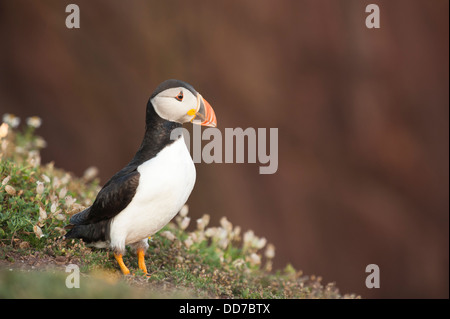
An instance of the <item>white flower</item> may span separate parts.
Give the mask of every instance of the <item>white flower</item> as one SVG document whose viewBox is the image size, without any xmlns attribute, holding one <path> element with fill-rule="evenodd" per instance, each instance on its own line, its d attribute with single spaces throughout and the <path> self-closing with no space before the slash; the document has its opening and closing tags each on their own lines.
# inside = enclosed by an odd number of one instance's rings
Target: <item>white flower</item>
<svg viewBox="0 0 450 319">
<path fill-rule="evenodd" d="M 265 257 L 269 259 L 273 259 L 275 255 L 275 246 L 272 244 L 268 244 L 265 251 Z"/>
<path fill-rule="evenodd" d="M 239 236 L 241 231 L 241 227 L 239 226 L 235 226 L 232 232 L 231 237 L 231 238 L 235 238 L 235 239 L 239 238 Z"/>
<path fill-rule="evenodd" d="M 2 180 L 2 184 L 3 186 L 7 184 L 11 178 L 11 176 L 9 175 Z"/>
<path fill-rule="evenodd" d="M 56 201 L 52 203 L 51 208 L 50 210 L 53 215 L 56 211 L 58 207 L 58 201 L 57 203 Z"/>
<path fill-rule="evenodd" d="M 63 187 L 60 191 L 58 195 L 58 196 L 60 199 L 65 197 L 67 193 L 67 188 L 65 187 Z"/>
<path fill-rule="evenodd" d="M 58 177 L 54 176 L 56 177 L 53 177 L 53 182 L 52 184 L 54 189 L 60 188 L 58 187 L 62 184 L 61 183 Z"/>
<path fill-rule="evenodd" d="M 226 249 L 229 243 L 228 235 L 227 231 L 223 228 L 219 227 L 210 227 L 212 228 L 208 228 L 205 232 L 205 236 L 210 237 L 211 237 L 216 241 L 218 246 L 222 249 Z"/>
<path fill-rule="evenodd" d="M 190 218 L 188 217 L 184 217 L 179 226 L 182 230 L 184 230 L 188 227 L 190 222 Z"/>
<path fill-rule="evenodd" d="M 17 193 L 16 192 L 15 188 L 9 185 L 6 185 L 5 187 L 5 191 L 10 195 L 13 196 Z"/>
<path fill-rule="evenodd" d="M 76 199 L 69 195 L 65 197 L 65 203 L 68 208 L 69 208 L 75 203 Z"/>
<path fill-rule="evenodd" d="M 176 237 L 175 236 L 171 231 L 164 231 L 161 233 L 161 237 L 162 236 L 166 238 L 171 241 L 175 240 Z"/>
<path fill-rule="evenodd" d="M 59 200 L 57 195 L 56 195 L 52 192 L 53 193 L 49 194 L 49 198 L 52 203 L 54 203 L 54 202 Z"/>
<path fill-rule="evenodd" d="M 187 248 L 191 248 L 190 247 L 193 243 L 193 239 L 192 241 L 191 237 L 188 237 L 185 241 L 184 239 L 184 243 Z"/>
<path fill-rule="evenodd" d="M 266 245 L 267 241 L 265 238 L 260 238 L 254 242 L 254 247 L 258 249 L 261 249 Z"/>
<path fill-rule="evenodd" d="M 7 124 L 13 128 L 17 128 L 20 123 L 20 118 L 12 114 L 7 113 L 3 115 L 3 122 L 7 123 Z"/>
<path fill-rule="evenodd" d="M 40 227 L 36 225 L 34 227 L 33 225 L 33 230 L 35 234 L 38 238 L 40 238 L 44 236 L 42 231 Z"/>
<path fill-rule="evenodd" d="M 193 232 L 189 234 L 189 238 L 191 238 L 193 242 L 197 242 L 196 243 L 200 242 L 202 238 L 198 236 L 197 235 L 195 232 Z"/>
<path fill-rule="evenodd" d="M 41 207 L 39 207 L 39 221 L 41 221 L 41 222 L 47 219 L 47 214 L 45 210 L 46 209 L 44 209 Z"/>
<path fill-rule="evenodd" d="M 215 237 L 216 233 L 218 232 L 218 228 L 216 227 L 211 227 L 207 229 L 206 228 L 205 235 L 208 237 Z"/>
<path fill-rule="evenodd" d="M 186 204 L 184 205 L 183 206 L 180 211 L 179 214 L 182 217 L 186 217 L 188 213 L 189 209 L 188 205 Z"/>
<path fill-rule="evenodd" d="M 39 128 L 41 126 L 42 122 L 41 118 L 37 116 L 31 116 L 33 117 L 28 117 L 26 120 L 27 125 L 35 128 Z"/>
<path fill-rule="evenodd" d="M 51 180 L 50 179 L 47 175 L 43 174 L 41 176 L 44 181 L 44 182 L 49 183 L 50 183 Z"/>
<path fill-rule="evenodd" d="M 56 215 L 56 219 L 61 220 L 59 221 L 63 221 L 66 220 L 66 216 L 63 214 L 60 213 Z"/>
<path fill-rule="evenodd" d="M 7 136 L 9 127 L 10 126 L 6 123 L 2 123 L 0 126 L 0 139 L 1 139 Z"/>
<path fill-rule="evenodd" d="M 83 179 L 87 180 L 85 181 L 90 181 L 97 177 L 99 171 L 97 167 L 92 166 L 85 170 L 85 171 L 83 175 Z"/>
<path fill-rule="evenodd" d="M 44 183 L 39 181 L 37 181 L 36 193 L 40 195 L 42 195 L 44 191 Z"/>
<path fill-rule="evenodd" d="M 251 248 L 261 249 L 266 245 L 267 241 L 265 238 L 259 238 L 256 236 L 255 236 L 253 231 L 252 230 L 248 230 L 250 231 L 245 232 L 243 238 L 244 244 L 243 242 L 244 249 Z"/>
<path fill-rule="evenodd" d="M 220 220 L 220 223 L 223 229 L 225 229 L 227 233 L 231 233 L 232 229 L 232 223 L 228 221 L 226 217 L 222 217 Z"/>
<path fill-rule="evenodd" d="M 197 228 L 202 231 L 204 230 L 209 223 L 210 219 L 210 216 L 207 214 L 206 214 L 201 217 L 201 218 L 196 220 L 197 224 Z"/>
<path fill-rule="evenodd" d="M 35 142 L 35 146 L 40 149 L 41 149 L 47 146 L 47 145 L 46 141 L 42 138 L 40 137 L 36 137 Z"/>
<path fill-rule="evenodd" d="M 226 249 L 229 243 L 229 242 L 228 238 L 221 238 L 218 243 L 218 246 L 224 250 Z"/>
<path fill-rule="evenodd" d="M 255 265 L 259 265 L 261 263 L 261 259 L 260 256 L 255 253 L 253 253 L 249 256 L 248 261 L 251 263 L 249 264 Z"/>
<path fill-rule="evenodd" d="M 253 231 L 252 230 L 248 230 L 250 231 L 245 232 L 243 238 L 244 246 L 251 246 L 253 241 L 254 241 L 255 236 Z"/>
</svg>

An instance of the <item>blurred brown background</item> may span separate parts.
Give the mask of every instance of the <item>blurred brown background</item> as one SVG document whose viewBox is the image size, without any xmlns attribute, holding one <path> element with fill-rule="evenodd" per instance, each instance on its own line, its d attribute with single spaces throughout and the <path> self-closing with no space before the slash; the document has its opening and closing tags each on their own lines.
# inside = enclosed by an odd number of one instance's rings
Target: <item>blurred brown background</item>
<svg viewBox="0 0 450 319">
<path fill-rule="evenodd" d="M 89 166 L 98 166 L 102 183 L 131 159 L 140 144 L 144 129 L 144 116 L 147 100 L 156 85 L 167 78 L 178 78 L 191 83 L 214 107 L 222 133 L 225 127 L 279 127 L 279 169 L 275 175 L 258 175 L 258 164 L 197 164 L 197 183 L 189 202 L 191 215 L 197 217 L 209 212 L 215 225 L 222 216 L 276 244 L 276 268 L 290 262 L 304 273 L 322 275 L 325 282 L 336 281 L 342 292 L 356 292 L 365 297 L 407 298 L 412 297 L 448 297 L 449 206 L 449 3 L 445 0 L 399 0 L 211 1 L 59 1 L 10 1 L 0 0 L 0 113 L 14 113 L 22 118 L 37 115 L 43 118 L 43 125 L 37 132 L 49 142 L 42 158 L 79 175 Z M 81 12 L 81 28 L 69 30 L 65 25 L 65 6 L 70 3 L 79 4 Z M 365 266 L 371 263 L 379 264 L 381 271 L 381 289 L 365 288 Z M 371 3 L 379 4 L 381 11 L 381 29 L 367 29 L 365 7 Z"/>
</svg>

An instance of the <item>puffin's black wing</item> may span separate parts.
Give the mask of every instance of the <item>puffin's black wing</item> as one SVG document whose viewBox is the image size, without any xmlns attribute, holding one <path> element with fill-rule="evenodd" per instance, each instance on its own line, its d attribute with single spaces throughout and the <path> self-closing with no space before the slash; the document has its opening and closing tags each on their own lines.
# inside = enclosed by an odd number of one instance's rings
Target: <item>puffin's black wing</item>
<svg viewBox="0 0 450 319">
<path fill-rule="evenodd" d="M 92 206 L 83 211 L 72 216 L 69 222 L 74 225 L 84 225 L 97 223 L 97 222 L 113 218 L 128 206 L 135 194 L 139 181 L 140 173 L 135 169 L 130 171 L 126 168 L 119 172 L 110 179 L 99 192 Z"/>
</svg>

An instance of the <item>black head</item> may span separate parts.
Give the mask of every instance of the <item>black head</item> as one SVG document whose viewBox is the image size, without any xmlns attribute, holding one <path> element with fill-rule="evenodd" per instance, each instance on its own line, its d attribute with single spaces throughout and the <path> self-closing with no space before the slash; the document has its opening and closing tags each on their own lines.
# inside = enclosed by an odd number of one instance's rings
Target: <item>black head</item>
<svg viewBox="0 0 450 319">
<path fill-rule="evenodd" d="M 181 87 L 186 89 L 189 90 L 195 97 L 198 93 L 193 87 L 193 86 L 183 81 L 175 79 L 169 79 L 159 84 L 157 88 L 155 89 L 150 98 L 151 99 L 163 91 L 173 88 L 177 88 Z"/>
</svg>

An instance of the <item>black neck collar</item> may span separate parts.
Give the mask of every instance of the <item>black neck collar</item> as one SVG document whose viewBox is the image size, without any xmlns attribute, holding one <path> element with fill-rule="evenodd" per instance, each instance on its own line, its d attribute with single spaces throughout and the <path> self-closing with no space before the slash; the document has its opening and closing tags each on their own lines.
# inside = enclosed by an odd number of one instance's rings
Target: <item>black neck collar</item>
<svg viewBox="0 0 450 319">
<path fill-rule="evenodd" d="M 173 130 L 182 126 L 180 123 L 173 122 L 163 119 L 157 114 L 150 99 L 147 104 L 146 117 L 146 123 L 145 134 L 142 143 L 133 159 L 129 165 L 139 165 L 148 160 L 156 156 L 161 150 L 175 141 L 176 140 L 170 138 Z"/>
</svg>

